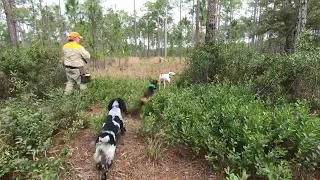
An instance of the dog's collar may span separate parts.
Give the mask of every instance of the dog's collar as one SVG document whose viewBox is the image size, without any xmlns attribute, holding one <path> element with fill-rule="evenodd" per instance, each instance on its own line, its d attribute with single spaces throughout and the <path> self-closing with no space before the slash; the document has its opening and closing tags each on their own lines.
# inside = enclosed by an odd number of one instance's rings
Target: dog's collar
<svg viewBox="0 0 320 180">
<path fill-rule="evenodd" d="M 156 86 L 154 84 L 150 84 L 149 87 L 154 87 L 152 88 L 156 89 Z"/>
<path fill-rule="evenodd" d="M 113 105 L 112 108 L 120 108 L 119 105 Z"/>
</svg>

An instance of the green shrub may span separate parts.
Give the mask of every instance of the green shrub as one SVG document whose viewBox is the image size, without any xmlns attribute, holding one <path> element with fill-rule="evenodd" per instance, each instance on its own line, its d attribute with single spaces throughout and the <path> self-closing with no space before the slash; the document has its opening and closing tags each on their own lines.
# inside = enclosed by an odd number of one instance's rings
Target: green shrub
<svg viewBox="0 0 320 180">
<path fill-rule="evenodd" d="M 80 128 L 85 128 L 89 126 L 89 122 L 98 131 L 101 127 L 107 112 L 107 105 L 112 98 L 120 97 L 125 100 L 129 108 L 135 108 L 140 97 L 148 86 L 148 81 L 140 79 L 135 79 L 131 80 L 125 79 L 95 78 L 88 86 L 88 91 L 75 90 L 71 95 L 65 96 L 62 89 L 53 89 L 43 92 L 44 99 L 37 95 L 30 93 L 23 93 L 15 98 L 8 99 L 1 107 L 0 120 L 0 177 L 7 175 L 13 175 L 17 178 L 46 179 L 57 179 L 59 172 L 59 158 L 50 158 L 46 157 L 46 152 L 51 145 L 51 138 L 57 131 L 66 130 L 66 138 L 72 138 L 72 134 Z M 92 117 L 85 116 L 85 111 L 89 108 L 92 103 L 97 101 L 101 102 L 102 112 L 96 116 Z"/>
<path fill-rule="evenodd" d="M 5 90 L 10 92 L 4 92 L 6 93 L 10 93 L 11 96 L 16 94 L 30 92 L 42 97 L 44 93 L 53 87 L 58 87 L 62 85 L 66 80 L 64 69 L 62 65 L 61 55 L 62 50 L 54 47 L 44 48 L 41 46 L 36 45 L 32 47 L 27 49 L 22 49 L 18 52 L 14 50 L 7 50 L 0 54 L 0 72 L 4 72 L 3 78 L 5 77 L 9 81 Z"/>
<path fill-rule="evenodd" d="M 238 173 L 245 169 L 252 175 L 256 175 L 268 177 L 272 179 L 289 179 L 292 175 L 291 168 L 307 169 L 311 169 L 318 165 L 320 154 L 318 149 L 320 141 L 320 119 L 314 115 L 310 115 L 308 110 L 303 103 L 289 104 L 285 104 L 273 107 L 267 106 L 262 102 L 256 99 L 250 90 L 250 86 L 246 87 L 236 86 L 228 84 L 220 84 L 218 85 L 199 85 L 184 89 L 172 88 L 154 95 L 151 102 L 144 107 L 142 126 L 146 133 L 152 133 L 156 127 L 164 135 L 164 139 L 170 144 L 185 144 L 191 147 L 196 151 L 202 150 L 206 152 L 208 160 L 212 162 L 218 167 L 223 168 L 230 167 Z"/>
<path fill-rule="evenodd" d="M 260 70 L 251 68 L 256 62 L 260 62 L 261 58 L 258 53 L 253 50 L 249 49 L 246 45 L 240 44 L 233 44 L 217 43 L 209 46 L 207 45 L 200 45 L 195 48 L 190 55 L 186 60 L 188 67 L 184 72 L 181 78 L 179 83 L 188 83 L 186 84 L 198 83 L 219 82 L 225 79 L 227 79 L 233 82 L 246 82 L 252 75 L 259 74 L 263 73 L 263 69 Z"/>
<path fill-rule="evenodd" d="M 46 150 L 50 147 L 52 134 L 56 129 L 56 122 L 52 120 L 52 113 L 48 111 L 41 101 L 37 100 L 33 95 L 25 95 L 17 99 L 12 99 L 6 102 L 6 107 L 1 110 L 0 118 L 1 122 L 1 135 L 0 137 L 3 144 L 0 159 L 0 177 L 11 172 L 15 172 L 14 175 L 19 176 L 32 177 L 32 179 L 51 178 L 57 178 L 59 166 L 59 162 L 58 159 L 49 159 L 44 157 Z"/>
<path fill-rule="evenodd" d="M 288 102 L 296 102 L 297 99 L 306 99 L 310 101 L 315 110 L 320 106 L 320 93 L 318 92 L 319 86 L 318 80 L 320 75 L 319 54 L 320 49 L 310 44 L 307 38 L 300 39 L 296 53 L 287 55 L 273 54 L 260 54 L 247 47 L 247 45 L 231 43 L 227 44 L 218 42 L 212 46 L 202 45 L 195 48 L 187 60 L 188 67 L 182 75 L 178 83 L 179 85 L 188 84 L 186 85 L 201 83 L 217 83 L 227 81 L 239 84 L 245 84 L 249 82 L 253 84 L 253 90 L 263 99 L 271 98 L 275 104 L 279 98 L 283 98 Z"/>
<path fill-rule="evenodd" d="M 117 78 L 113 78 L 107 77 L 109 78 L 97 78 L 90 82 L 88 95 L 90 99 L 90 101 L 101 101 L 104 108 L 106 108 L 109 102 L 112 98 L 117 98 L 119 97 L 124 99 L 129 109 L 135 109 L 140 104 L 136 102 L 139 102 L 140 98 L 146 90 L 149 84 L 149 81 L 144 79 L 137 79 Z"/>
</svg>

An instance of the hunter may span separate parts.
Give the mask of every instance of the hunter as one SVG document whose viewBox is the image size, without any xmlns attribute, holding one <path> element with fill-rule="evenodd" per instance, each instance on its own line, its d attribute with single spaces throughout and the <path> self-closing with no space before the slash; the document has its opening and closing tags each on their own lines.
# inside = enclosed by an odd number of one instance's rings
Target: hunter
<svg viewBox="0 0 320 180">
<path fill-rule="evenodd" d="M 81 81 L 81 76 L 84 76 L 86 73 L 84 66 L 85 66 L 90 58 L 90 52 L 86 51 L 84 47 L 80 45 L 80 40 L 84 38 L 77 32 L 71 32 L 69 35 L 68 42 L 63 47 L 63 58 L 65 70 L 66 71 L 67 81 L 65 89 L 65 94 L 69 94 L 72 92 L 74 84 L 75 84 L 79 85 L 81 90 L 83 90 L 87 89 L 87 83 Z"/>
</svg>

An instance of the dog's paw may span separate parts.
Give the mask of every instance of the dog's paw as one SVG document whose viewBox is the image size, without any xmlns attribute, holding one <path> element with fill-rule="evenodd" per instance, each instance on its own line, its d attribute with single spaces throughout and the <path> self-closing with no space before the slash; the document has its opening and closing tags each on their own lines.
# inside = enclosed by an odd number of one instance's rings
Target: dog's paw
<svg viewBox="0 0 320 180">
<path fill-rule="evenodd" d="M 104 170 L 103 171 L 101 176 L 101 180 L 107 180 L 108 172 L 108 170 L 106 169 Z"/>
<path fill-rule="evenodd" d="M 122 135 L 124 135 L 126 131 L 126 128 L 124 127 L 121 132 Z"/>
<path fill-rule="evenodd" d="M 102 169 L 102 167 L 101 163 L 98 163 L 95 165 L 96 167 L 97 168 L 100 170 Z"/>
<path fill-rule="evenodd" d="M 101 180 L 107 180 L 107 174 L 106 173 L 102 173 L 101 178 Z"/>
</svg>

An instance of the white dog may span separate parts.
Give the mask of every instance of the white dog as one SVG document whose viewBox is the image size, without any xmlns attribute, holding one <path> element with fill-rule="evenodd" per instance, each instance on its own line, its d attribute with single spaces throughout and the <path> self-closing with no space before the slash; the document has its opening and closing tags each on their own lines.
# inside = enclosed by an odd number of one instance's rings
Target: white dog
<svg viewBox="0 0 320 180">
<path fill-rule="evenodd" d="M 171 80 L 171 76 L 173 76 L 176 74 L 174 72 L 170 72 L 165 74 L 160 74 L 159 77 L 159 88 L 160 90 L 161 82 L 163 82 L 164 86 L 165 89 L 166 83 L 170 84 Z"/>
</svg>

